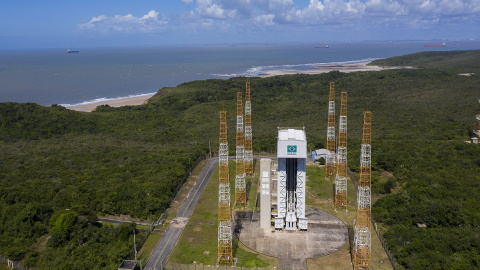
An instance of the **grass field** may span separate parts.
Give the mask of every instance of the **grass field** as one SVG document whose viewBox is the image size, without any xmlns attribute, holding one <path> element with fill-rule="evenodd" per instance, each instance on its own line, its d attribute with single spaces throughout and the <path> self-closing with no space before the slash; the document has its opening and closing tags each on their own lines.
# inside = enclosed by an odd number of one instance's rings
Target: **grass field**
<svg viewBox="0 0 480 270">
<path fill-rule="evenodd" d="M 170 257 L 168 262 L 183 264 L 192 264 L 215 265 L 217 257 L 217 241 L 218 227 L 217 223 L 218 193 L 218 169 L 213 174 L 202 195 L 199 200 L 195 209 L 177 244 Z M 244 267 L 274 267 L 278 264 L 276 259 L 255 253 L 244 246 L 236 240 L 234 240 L 234 256 L 238 259 L 237 266 Z M 249 208 L 254 207 L 257 193 L 258 179 L 249 177 L 246 184 L 250 187 L 248 196 L 249 200 Z M 230 160 L 230 172 L 231 192 L 232 206 L 234 199 L 235 162 Z M 258 176 L 258 166 L 255 166 L 256 170 Z"/>
</svg>

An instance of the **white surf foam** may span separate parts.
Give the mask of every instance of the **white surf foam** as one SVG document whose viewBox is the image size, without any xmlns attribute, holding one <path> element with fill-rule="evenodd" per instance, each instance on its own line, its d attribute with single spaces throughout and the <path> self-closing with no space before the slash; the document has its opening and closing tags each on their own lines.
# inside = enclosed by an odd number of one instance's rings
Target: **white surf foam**
<svg viewBox="0 0 480 270">
<path fill-rule="evenodd" d="M 333 65 L 353 64 L 357 63 L 368 62 L 379 59 L 381 58 L 367 58 L 365 59 L 356 60 L 337 62 L 314 63 L 298 64 L 276 65 L 254 66 L 249 68 L 243 72 L 236 73 L 214 74 L 210 75 L 220 77 L 226 78 L 239 77 L 257 77 L 265 74 L 266 72 L 276 70 L 287 70 L 291 69 L 298 70 L 308 70 L 313 69 L 318 66 Z"/>
<path fill-rule="evenodd" d="M 152 93 L 136 94 L 127 96 L 111 98 L 104 97 L 91 100 L 73 104 L 59 104 L 59 105 L 67 108 L 70 107 L 75 107 L 80 106 L 93 104 L 106 102 L 113 101 L 128 99 L 132 98 L 148 96 L 156 94 L 156 92 L 154 92 Z"/>
</svg>

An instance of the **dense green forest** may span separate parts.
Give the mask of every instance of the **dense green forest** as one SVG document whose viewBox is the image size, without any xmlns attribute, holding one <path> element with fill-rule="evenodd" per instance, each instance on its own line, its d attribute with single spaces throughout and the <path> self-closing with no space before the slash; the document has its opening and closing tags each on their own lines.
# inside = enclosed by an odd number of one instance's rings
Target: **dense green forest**
<svg viewBox="0 0 480 270">
<path fill-rule="evenodd" d="M 329 82 L 335 81 L 338 101 L 340 91 L 348 91 L 349 167 L 358 171 L 363 110 L 373 111 L 373 139 L 372 144 L 373 190 L 382 196 L 372 208 L 374 217 L 384 231 L 384 235 L 400 266 L 409 269 L 471 269 L 480 267 L 480 146 L 464 142 L 471 137 L 480 99 L 480 51 L 457 52 L 420 53 L 378 61 L 372 64 L 414 66 L 419 68 L 365 72 L 343 73 L 337 72 L 315 75 L 291 75 L 266 78 L 234 78 L 226 80 L 193 81 L 159 91 L 146 105 L 117 108 L 102 106 L 92 113 L 75 112 L 59 106 L 44 107 L 33 104 L 0 103 L 0 254 L 40 269 L 115 269 L 121 260 L 130 256 L 134 226 L 103 226 L 97 222 L 97 216 L 126 214 L 143 219 L 155 219 L 159 216 L 190 167 L 198 158 L 207 155 L 209 142 L 214 152 L 218 141 L 218 112 L 224 107 L 228 112 L 230 146 L 234 144 L 236 92 L 244 90 L 246 80 L 251 81 L 254 149 L 255 153 L 276 151 L 277 127 L 306 127 L 309 149 L 321 147 L 325 143 Z M 394 174 L 388 181 L 379 176 L 384 170 Z M 457 73 L 475 73 L 471 76 L 461 76 Z M 420 228 L 416 224 L 425 224 L 428 228 Z"/>
</svg>

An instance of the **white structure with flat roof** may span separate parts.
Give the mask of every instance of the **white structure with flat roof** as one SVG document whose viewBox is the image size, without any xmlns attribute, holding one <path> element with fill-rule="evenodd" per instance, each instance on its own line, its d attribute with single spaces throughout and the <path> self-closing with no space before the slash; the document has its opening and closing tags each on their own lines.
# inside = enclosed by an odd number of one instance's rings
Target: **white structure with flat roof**
<svg viewBox="0 0 480 270">
<path fill-rule="evenodd" d="M 307 230 L 307 218 L 305 218 L 306 169 L 307 145 L 305 130 L 295 129 L 287 129 L 279 128 L 278 133 L 277 155 L 278 159 L 278 202 L 277 206 L 278 210 L 278 215 L 275 219 L 275 228 L 279 229 L 294 230 L 298 229 L 303 230 Z"/>
<path fill-rule="evenodd" d="M 267 158 L 262 158 L 260 161 L 260 172 L 261 176 L 260 195 L 260 227 L 264 229 L 270 229 L 271 223 L 271 190 L 270 186 L 271 172 L 271 159 Z"/>
</svg>

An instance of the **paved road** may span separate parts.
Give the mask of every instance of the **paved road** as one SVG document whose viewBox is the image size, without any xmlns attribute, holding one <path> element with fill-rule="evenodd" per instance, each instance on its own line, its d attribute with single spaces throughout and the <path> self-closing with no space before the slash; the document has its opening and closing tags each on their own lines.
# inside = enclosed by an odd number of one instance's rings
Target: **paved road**
<svg viewBox="0 0 480 270">
<path fill-rule="evenodd" d="M 193 211 L 210 178 L 218 163 L 218 159 L 211 159 L 206 165 L 188 196 L 181 206 L 175 218 L 168 228 L 166 232 L 158 243 L 154 251 L 150 257 L 144 269 L 149 270 L 160 270 L 167 260 L 176 244 L 176 243 L 180 236 L 182 231 Z"/>
</svg>

